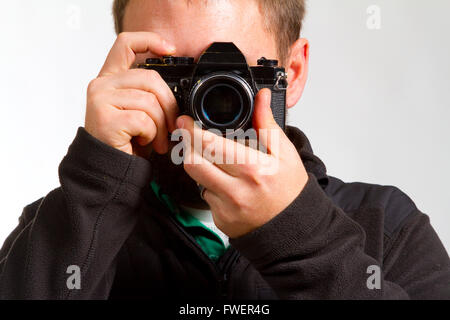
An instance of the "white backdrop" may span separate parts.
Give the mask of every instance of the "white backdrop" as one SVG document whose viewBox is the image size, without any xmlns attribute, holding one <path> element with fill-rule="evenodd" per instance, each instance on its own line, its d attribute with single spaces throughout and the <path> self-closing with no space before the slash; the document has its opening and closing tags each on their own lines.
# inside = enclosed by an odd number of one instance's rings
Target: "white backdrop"
<svg viewBox="0 0 450 320">
<path fill-rule="evenodd" d="M 448 184 L 450 179 L 450 37 L 449 0 L 422 1 L 416 0 L 310 0 L 304 35 L 311 40 L 311 60 L 310 79 L 303 98 L 289 115 L 289 122 L 303 129 L 310 139 L 316 152 L 326 163 L 330 174 L 347 181 L 360 181 L 398 186 L 412 198 L 420 209 L 430 215 L 432 223 L 448 250 L 450 250 L 450 204 Z M 0 136 L 2 140 L 0 162 L 0 244 L 15 226 L 24 206 L 59 186 L 57 168 L 79 126 L 83 126 L 86 85 L 96 76 L 114 39 L 110 0 L 17 0 L 2 2 L 0 13 L 0 99 L 1 117 Z"/>
</svg>

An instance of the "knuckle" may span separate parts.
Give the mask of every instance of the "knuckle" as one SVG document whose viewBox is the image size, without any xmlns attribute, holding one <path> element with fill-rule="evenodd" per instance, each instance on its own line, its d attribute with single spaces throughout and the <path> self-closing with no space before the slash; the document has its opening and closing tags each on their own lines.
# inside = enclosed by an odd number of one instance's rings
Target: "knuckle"
<svg viewBox="0 0 450 320">
<path fill-rule="evenodd" d="M 254 186 L 259 187 L 263 186 L 265 185 L 265 181 L 264 177 L 259 174 L 255 174 L 251 176 L 251 181 Z"/>
<path fill-rule="evenodd" d="M 129 32 L 122 32 L 118 34 L 117 38 L 117 42 L 122 44 L 127 42 L 129 38 Z"/>
<path fill-rule="evenodd" d="M 156 112 L 155 115 L 155 122 L 157 122 L 160 127 L 159 129 L 165 128 L 165 118 L 162 112 Z"/>
<path fill-rule="evenodd" d="M 242 195 L 244 193 L 240 192 L 233 192 L 233 193 L 229 195 L 229 199 L 232 205 L 238 208 L 241 208 L 245 207 L 246 199 L 244 199 Z M 248 199 L 247 200 L 248 202 Z"/>
<path fill-rule="evenodd" d="M 147 81 L 152 82 L 157 81 L 160 77 L 159 73 L 155 70 L 151 70 L 153 69 L 149 70 L 144 70 L 146 71 L 145 74 Z"/>
<path fill-rule="evenodd" d="M 87 95 L 87 108 L 89 109 L 93 108 L 95 109 L 95 113 L 94 113 L 96 117 L 99 117 L 99 113 L 101 113 L 105 112 L 102 107 L 104 105 L 103 100 L 104 102 L 104 95 L 97 91 L 95 91 Z"/>
<path fill-rule="evenodd" d="M 94 92 L 89 94 L 88 94 L 87 98 L 88 104 L 87 104 L 89 109 L 92 106 L 96 106 L 100 105 L 101 99 L 100 95 L 98 93 Z"/>
<path fill-rule="evenodd" d="M 135 116 L 135 119 L 138 125 L 146 125 L 148 122 L 148 116 L 143 112 L 137 112 Z"/>
<path fill-rule="evenodd" d="M 152 93 L 147 93 L 146 95 L 145 93 L 144 99 L 145 105 L 149 107 L 154 107 L 159 104 L 157 99 L 155 95 Z"/>
<path fill-rule="evenodd" d="M 122 121 L 125 121 L 127 123 L 131 123 L 132 125 L 135 121 L 136 123 L 136 114 L 131 112 L 128 112 L 124 113 L 121 117 Z"/>
<path fill-rule="evenodd" d="M 258 185 L 261 183 L 261 177 L 259 173 L 259 169 L 257 165 L 250 164 L 246 164 L 248 165 L 245 165 L 245 171 L 251 183 Z"/>
<path fill-rule="evenodd" d="M 136 100 L 137 104 L 143 107 L 147 107 L 149 104 L 149 100 L 146 93 L 137 91 L 136 92 L 132 92 L 130 96 L 135 100 Z"/>
<path fill-rule="evenodd" d="M 107 127 L 110 122 L 111 118 L 110 114 L 103 109 L 104 108 L 100 108 L 96 107 L 98 108 L 94 108 L 93 112 L 96 124 L 99 126 L 97 127 Z"/>
<path fill-rule="evenodd" d="M 97 78 L 92 80 L 91 80 L 88 85 L 87 89 L 88 95 L 91 95 L 96 92 L 99 84 L 99 79 Z"/>
</svg>

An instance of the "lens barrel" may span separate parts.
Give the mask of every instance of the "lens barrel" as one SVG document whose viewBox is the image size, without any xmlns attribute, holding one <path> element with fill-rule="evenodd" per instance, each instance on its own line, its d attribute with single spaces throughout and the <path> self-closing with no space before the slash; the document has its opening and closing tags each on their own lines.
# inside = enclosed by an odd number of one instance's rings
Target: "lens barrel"
<svg viewBox="0 0 450 320">
<path fill-rule="evenodd" d="M 190 103 L 191 113 L 195 120 L 199 121 L 205 129 L 218 129 L 225 134 L 227 129 L 231 129 L 236 130 L 244 128 L 250 121 L 253 113 L 254 93 L 247 81 L 235 73 L 229 72 L 216 72 L 203 77 L 196 83 L 192 89 L 190 97 Z"/>
</svg>

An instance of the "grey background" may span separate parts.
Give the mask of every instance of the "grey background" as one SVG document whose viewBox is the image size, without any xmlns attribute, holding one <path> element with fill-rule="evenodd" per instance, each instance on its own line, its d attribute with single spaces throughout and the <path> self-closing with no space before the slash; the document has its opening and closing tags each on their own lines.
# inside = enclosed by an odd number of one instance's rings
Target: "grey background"
<svg viewBox="0 0 450 320">
<path fill-rule="evenodd" d="M 316 152 L 327 165 L 329 173 L 346 181 L 360 181 L 398 186 L 412 198 L 420 209 L 430 215 L 432 223 L 449 251 L 450 247 L 450 194 L 448 190 L 450 154 L 450 85 L 450 18 L 450 2 L 446 0 L 419 1 L 415 0 L 310 0 L 304 34 L 311 42 L 311 57 L 310 76 L 304 96 L 288 117 L 290 124 L 298 126 L 307 133 Z M 30 1 L 3 1 L 0 19 L 2 34 L 0 44 L 0 95 L 1 117 L 0 198 L 2 210 L 0 216 L 0 243 L 13 230 L 24 206 L 59 186 L 57 168 L 79 126 L 84 124 L 85 93 L 88 82 L 96 76 L 115 37 L 110 12 L 111 0 L 82 1 L 52 0 Z M 377 5 L 381 10 L 381 30 L 370 30 L 367 26 L 367 7 Z"/>
</svg>

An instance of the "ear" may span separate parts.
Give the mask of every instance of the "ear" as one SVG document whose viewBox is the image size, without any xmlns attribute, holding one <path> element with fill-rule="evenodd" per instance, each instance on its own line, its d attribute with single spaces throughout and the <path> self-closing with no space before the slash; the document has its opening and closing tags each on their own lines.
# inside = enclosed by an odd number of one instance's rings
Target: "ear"
<svg viewBox="0 0 450 320">
<path fill-rule="evenodd" d="M 298 102 L 302 95 L 306 82 L 308 74 L 309 58 L 309 43 L 307 39 L 302 38 L 297 40 L 291 47 L 290 54 L 288 58 L 288 63 L 285 68 L 288 73 L 288 83 L 286 103 L 288 108 L 293 107 Z"/>
</svg>

